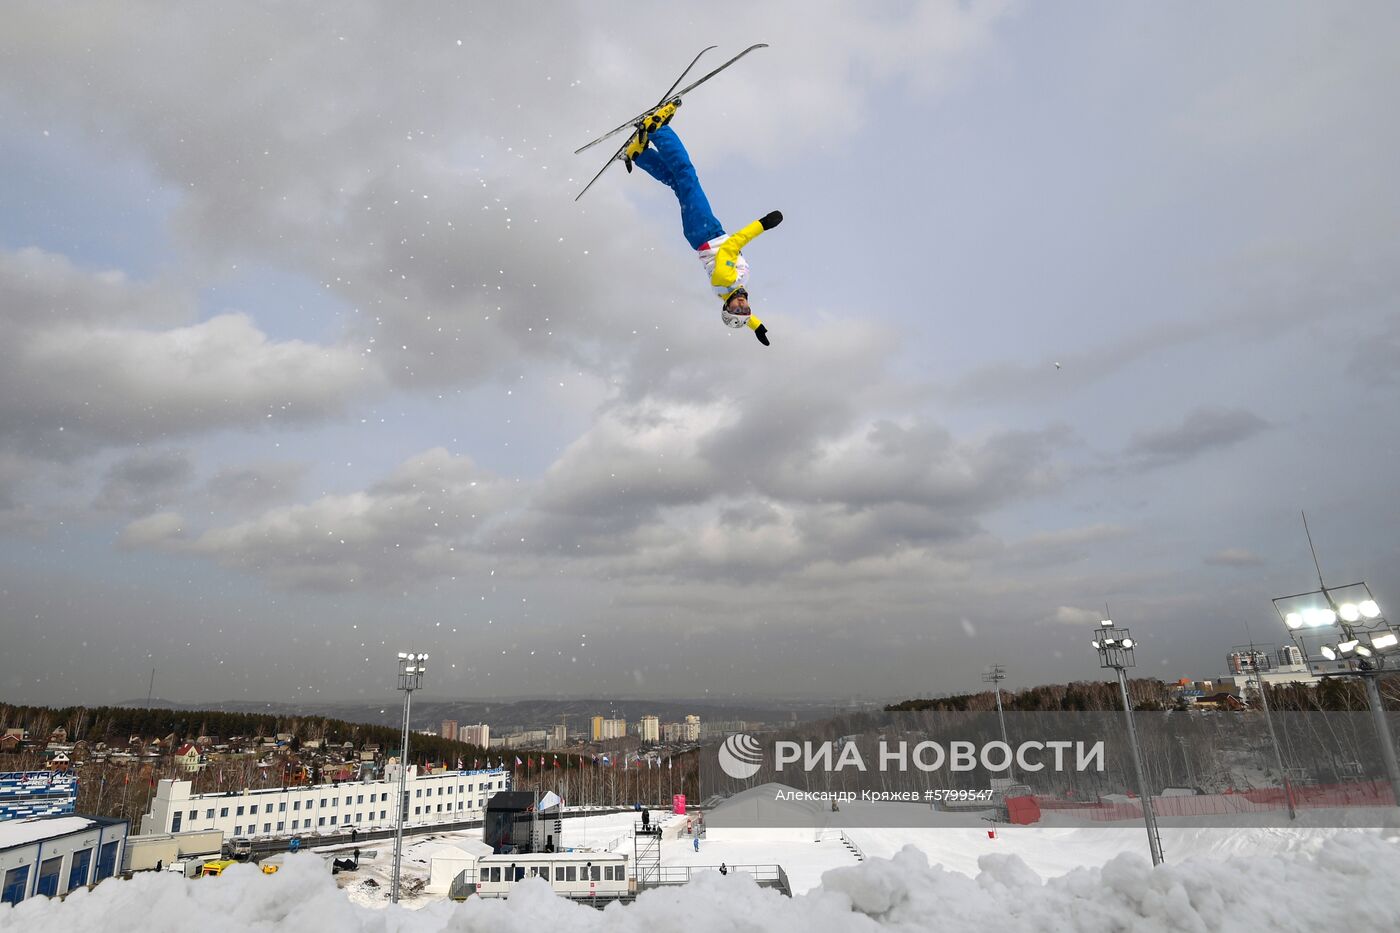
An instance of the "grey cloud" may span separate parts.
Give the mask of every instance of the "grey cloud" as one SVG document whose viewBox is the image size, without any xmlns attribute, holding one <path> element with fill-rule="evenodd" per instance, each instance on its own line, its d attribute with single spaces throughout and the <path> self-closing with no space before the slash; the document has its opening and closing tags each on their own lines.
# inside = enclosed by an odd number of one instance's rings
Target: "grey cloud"
<svg viewBox="0 0 1400 933">
<path fill-rule="evenodd" d="M 308 469 L 308 464 L 302 463 L 283 462 L 230 467 L 218 471 L 205 483 L 205 491 L 215 508 L 246 510 L 294 498 Z"/>
<path fill-rule="evenodd" d="M 1023 569 L 1065 565 L 1086 560 L 1097 554 L 1099 546 L 1119 542 L 1133 534 L 1129 528 L 1114 523 L 1100 523 L 1091 525 L 1037 534 L 1008 543 L 1002 557 L 1008 565 Z"/>
<path fill-rule="evenodd" d="M 532 28 L 531 48 L 548 50 L 526 67 L 514 43 L 499 41 L 522 25 L 513 8 L 441 9 L 432 16 L 399 15 L 369 2 L 338 5 L 332 21 L 314 9 L 188 11 L 139 5 L 75 44 L 69 19 L 38 6 L 11 11 L 0 72 L 32 114 L 102 123 L 104 143 L 138 151 L 181 198 L 175 221 L 185 247 L 211 268 L 252 256 L 322 283 L 347 308 L 353 340 L 371 352 L 387 377 L 404 386 L 473 385 L 526 361 L 563 359 L 604 370 L 616 365 L 619 294 L 680 297 L 699 306 L 706 291 L 692 260 L 684 279 L 668 250 L 664 263 L 636 261 L 655 239 L 625 205 L 630 181 L 620 173 L 576 206 L 571 197 L 597 164 L 570 153 L 597 126 L 632 110 L 641 76 L 668 76 L 693 50 L 690 38 L 661 36 L 640 25 L 632 37 L 602 26 L 587 5 L 560 5 Z M 988 44 L 1004 5 L 921 4 L 898 15 L 871 18 L 856 6 L 807 21 L 805 41 L 777 45 L 756 73 L 788 90 L 795 115 L 782 132 L 766 128 L 765 106 L 729 91 L 726 107 L 692 122 L 700 134 L 733 120 L 752 128 L 745 150 L 779 151 L 828 126 L 848 126 L 864 92 L 850 88 L 841 68 L 867 62 L 888 78 L 911 73 L 925 93 L 947 84 L 949 68 Z M 777 3 L 768 9 L 712 9 L 714 17 L 744 16 L 755 35 L 782 33 L 803 8 Z M 493 93 L 468 92 L 490 76 Z M 209 100 L 221 101 L 217 119 L 210 119 Z"/>
<path fill-rule="evenodd" d="M 408 460 L 382 482 L 357 493 L 323 496 L 309 503 L 277 507 L 245 521 L 192 533 L 180 549 L 290 586 L 329 590 L 393 585 L 462 573 L 476 556 L 491 553 L 493 519 L 511 504 L 511 484 L 478 468 L 469 458 L 455 457 L 442 449 L 433 449 Z"/>
<path fill-rule="evenodd" d="M 1240 547 L 1231 547 L 1214 553 L 1204 558 L 1204 564 L 1240 568 L 1258 566 L 1262 564 L 1263 560 L 1249 549 Z"/>
<path fill-rule="evenodd" d="M 0 348 L 0 443 L 23 447 L 30 454 L 63 460 L 108 445 L 123 445 L 234 426 L 253 428 L 273 421 L 318 419 L 340 410 L 348 399 L 379 383 L 376 370 L 351 349 L 269 339 L 245 314 L 225 314 L 195 322 L 189 296 L 151 284 L 129 283 L 123 276 L 83 271 L 62 258 L 34 250 L 0 254 L 0 319 L 8 333 Z M 183 304 L 185 322 L 174 320 Z"/>
<path fill-rule="evenodd" d="M 1400 358 L 1400 315 L 1391 314 L 1380 329 L 1359 342 L 1351 351 L 1351 364 L 1347 369 L 1348 375 L 1364 384 L 1392 386 L 1400 382 L 1400 366 L 1396 365 Z"/>
<path fill-rule="evenodd" d="M 952 443 L 940 428 L 903 429 L 881 422 L 827 440 L 839 463 L 807 471 L 791 464 L 733 487 L 724 470 L 692 454 L 726 418 L 722 406 L 663 409 L 649 402 L 614 407 L 537 482 L 511 483 L 482 471 L 470 459 L 430 450 L 364 491 L 274 509 L 244 523 L 207 529 L 192 540 L 188 549 L 284 583 L 322 587 L 380 585 L 458 575 L 494 556 L 509 556 L 510 574 L 546 573 L 561 562 L 586 566 L 599 576 L 747 581 L 788 577 L 820 563 L 837 579 L 846 565 L 860 565 L 857 574 L 869 574 L 878 559 L 891 559 L 903 552 L 961 547 L 986 535 L 979 518 L 988 511 L 1050 487 L 1053 436 L 998 434 L 975 443 Z"/>
<path fill-rule="evenodd" d="M 118 542 L 121 547 L 130 549 L 177 550 L 184 540 L 185 520 L 177 511 L 165 510 L 143 516 L 127 524 L 120 533 Z"/>
<path fill-rule="evenodd" d="M 135 514 L 150 512 L 174 503 L 194 477 L 194 467 L 187 452 L 176 450 L 142 450 L 129 455 L 117 461 L 107 470 L 103 484 L 93 504 L 95 508 Z"/>
<path fill-rule="evenodd" d="M 1187 414 L 1179 426 L 1135 435 L 1125 452 L 1135 465 L 1141 468 L 1152 468 L 1185 461 L 1204 453 L 1236 445 L 1268 428 L 1271 424 L 1259 416 L 1245 410 L 1201 407 Z"/>
</svg>

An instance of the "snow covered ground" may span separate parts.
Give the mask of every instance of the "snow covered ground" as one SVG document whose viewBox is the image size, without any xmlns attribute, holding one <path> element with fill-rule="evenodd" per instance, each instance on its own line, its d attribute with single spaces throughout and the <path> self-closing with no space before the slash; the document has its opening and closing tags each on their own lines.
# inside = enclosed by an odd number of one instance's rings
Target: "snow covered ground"
<svg viewBox="0 0 1400 933">
<path fill-rule="evenodd" d="M 1142 827 L 1000 827 L 992 840 L 983 828 L 847 829 L 868 857 L 862 864 L 834 837 L 819 843 L 703 840 L 698 854 L 687 839 L 664 841 L 663 864 L 780 863 L 787 870 L 797 896 L 789 900 L 738 875 L 699 875 L 691 885 L 645 893 L 632 905 L 599 911 L 555 897 L 543 883 L 525 882 L 509 901 L 452 902 L 414 892 L 426 878 L 430 852 L 447 844 L 469 851 L 483 851 L 474 833 L 415 838 L 405 849 L 405 899 L 399 908 L 387 904 L 390 845 L 374 844 L 381 855 L 355 872 L 332 877 L 321 859 L 310 853 L 289 857 L 278 874 L 266 877 L 251 866 L 235 866 L 223 878 L 188 881 L 171 874 L 145 873 L 128 882 L 112 880 L 60 902 L 37 899 L 0 912 L 0 931 L 60 928 L 70 931 L 300 931 L 537 931 L 541 929 L 666 931 L 749 930 L 839 931 L 1138 930 L 1156 931 L 1394 930 L 1400 909 L 1400 835 L 1393 830 L 1332 829 L 1323 827 L 1163 828 L 1167 865 L 1150 867 Z M 569 842 L 631 850 L 632 813 L 569 822 Z"/>
</svg>

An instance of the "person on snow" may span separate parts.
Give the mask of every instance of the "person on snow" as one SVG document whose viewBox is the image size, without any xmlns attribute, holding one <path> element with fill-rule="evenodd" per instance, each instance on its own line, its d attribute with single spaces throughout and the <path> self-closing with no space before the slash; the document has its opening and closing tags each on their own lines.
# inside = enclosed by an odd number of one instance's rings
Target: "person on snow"
<svg viewBox="0 0 1400 933">
<path fill-rule="evenodd" d="M 748 265 L 740 251 L 757 236 L 781 223 L 783 216 L 780 211 L 774 211 L 728 235 L 713 212 L 688 154 L 679 137 L 669 125 L 678 105 L 677 100 L 661 108 L 641 123 L 621 155 L 629 174 L 634 164 L 673 190 L 679 203 L 684 236 L 704 266 L 712 287 L 722 300 L 722 320 L 730 328 L 752 328 L 761 344 L 769 345 L 766 327 L 752 311 L 747 290 Z"/>
</svg>

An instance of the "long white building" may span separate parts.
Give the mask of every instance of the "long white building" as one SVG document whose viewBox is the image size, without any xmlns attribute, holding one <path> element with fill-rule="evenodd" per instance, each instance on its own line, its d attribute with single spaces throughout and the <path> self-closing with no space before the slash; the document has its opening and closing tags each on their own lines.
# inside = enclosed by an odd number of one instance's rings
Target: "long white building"
<svg viewBox="0 0 1400 933">
<path fill-rule="evenodd" d="M 392 800 L 397 790 L 397 766 L 389 766 L 384 779 L 281 788 L 247 789 L 237 792 L 192 794 L 190 781 L 167 779 L 160 780 L 149 812 L 142 817 L 141 833 L 171 833 L 213 829 L 222 830 L 226 837 L 294 835 L 334 832 L 338 830 L 391 828 L 396 821 Z M 509 772 L 502 770 L 446 771 L 420 775 L 416 766 L 409 766 L 406 784 L 406 827 L 482 819 L 489 796 L 509 788 Z"/>
</svg>

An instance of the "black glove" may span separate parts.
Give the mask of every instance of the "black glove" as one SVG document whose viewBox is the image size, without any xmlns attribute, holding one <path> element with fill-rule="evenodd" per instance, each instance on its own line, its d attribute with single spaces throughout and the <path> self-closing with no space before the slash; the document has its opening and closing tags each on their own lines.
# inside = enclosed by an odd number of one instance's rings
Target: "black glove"
<svg viewBox="0 0 1400 933">
<path fill-rule="evenodd" d="M 761 218 L 760 222 L 764 230 L 771 230 L 782 222 L 783 216 L 781 212 L 775 210 Z"/>
<path fill-rule="evenodd" d="M 757 339 L 765 346 L 769 346 L 769 339 L 768 341 L 766 326 L 760 323 L 754 330 Z"/>
</svg>

